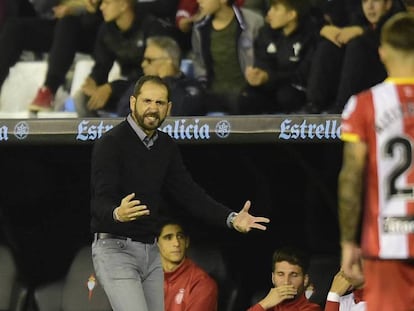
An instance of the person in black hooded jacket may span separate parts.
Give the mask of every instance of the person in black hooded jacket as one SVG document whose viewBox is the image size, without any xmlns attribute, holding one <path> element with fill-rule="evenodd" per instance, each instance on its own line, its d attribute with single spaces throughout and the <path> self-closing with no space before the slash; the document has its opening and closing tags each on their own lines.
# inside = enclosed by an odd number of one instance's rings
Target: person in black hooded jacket
<svg viewBox="0 0 414 311">
<path fill-rule="evenodd" d="M 272 0 L 270 8 L 267 14 L 267 24 L 262 27 L 255 41 L 254 52 L 255 56 L 254 65 L 246 68 L 245 75 L 249 85 L 242 91 L 239 102 L 241 114 L 288 113 L 298 110 L 305 104 L 305 91 L 308 74 L 317 34 L 317 23 L 311 18 L 308 1 L 304 0 L 295 1 L 289 0 Z"/>
<path fill-rule="evenodd" d="M 307 112 L 318 113 L 325 111 L 333 113 L 339 113 L 350 96 L 374 85 L 380 82 L 386 78 L 386 71 L 378 56 L 379 36 L 382 25 L 395 13 L 405 9 L 399 0 L 384 0 L 380 1 L 368 0 L 362 0 L 360 6 L 355 11 L 350 13 L 348 26 L 338 27 L 334 25 L 327 25 L 321 29 L 319 40 L 310 72 L 308 83 L 307 98 L 308 103 Z M 327 29 L 334 29 L 330 33 Z"/>
</svg>

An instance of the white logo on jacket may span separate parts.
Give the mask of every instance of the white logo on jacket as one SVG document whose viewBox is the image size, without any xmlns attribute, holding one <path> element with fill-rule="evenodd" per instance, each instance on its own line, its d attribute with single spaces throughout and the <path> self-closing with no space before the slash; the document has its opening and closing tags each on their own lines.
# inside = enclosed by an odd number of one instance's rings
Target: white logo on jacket
<svg viewBox="0 0 414 311">
<path fill-rule="evenodd" d="M 184 294 L 185 290 L 184 288 L 181 288 L 175 297 L 175 300 L 176 304 L 181 304 L 184 298 Z"/>
<path fill-rule="evenodd" d="M 301 49 L 302 49 L 302 44 L 299 42 L 297 42 L 292 45 L 294 56 L 291 56 L 289 59 L 290 61 L 295 62 L 299 61 L 300 59 L 299 57 Z"/>
<path fill-rule="evenodd" d="M 274 43 L 270 43 L 267 47 L 266 52 L 272 54 L 273 54 L 277 52 L 277 48 L 275 44 Z"/>
</svg>

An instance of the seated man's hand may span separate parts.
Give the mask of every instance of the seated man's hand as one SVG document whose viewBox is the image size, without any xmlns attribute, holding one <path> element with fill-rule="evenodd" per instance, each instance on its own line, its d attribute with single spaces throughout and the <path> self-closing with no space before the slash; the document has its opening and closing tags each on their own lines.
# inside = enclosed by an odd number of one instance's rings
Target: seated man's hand
<svg viewBox="0 0 414 311">
<path fill-rule="evenodd" d="M 262 308 L 266 310 L 272 308 L 285 300 L 289 300 L 294 298 L 295 297 L 297 293 L 297 289 L 292 285 L 282 285 L 284 286 L 276 287 L 272 288 L 269 292 L 266 297 L 262 299 L 259 303 L 262 307 Z"/>
<path fill-rule="evenodd" d="M 105 106 L 109 99 L 112 92 L 112 88 L 111 88 L 110 84 L 107 83 L 103 85 L 96 88 L 95 92 L 92 93 L 89 100 L 87 105 L 89 110 L 97 110 L 101 109 Z"/>
<path fill-rule="evenodd" d="M 55 6 L 52 8 L 54 15 L 55 18 L 59 19 L 64 17 L 68 15 L 72 15 L 74 12 L 74 8 L 70 6 L 64 4 L 60 4 L 60 5 Z"/>
<path fill-rule="evenodd" d="M 337 294 L 340 296 L 344 295 L 351 287 L 351 283 L 348 280 L 344 275 L 342 270 L 340 270 L 334 277 L 334 278 L 331 285 L 330 292 L 332 292 Z"/>
<path fill-rule="evenodd" d="M 339 44 L 346 44 L 352 39 L 363 34 L 363 28 L 359 26 L 351 26 L 349 27 L 344 27 L 337 36 L 337 38 L 336 39 Z"/>
<path fill-rule="evenodd" d="M 85 1 L 85 5 L 84 3 L 86 10 L 90 13 L 95 13 L 97 10 L 99 6 L 99 1 L 97 0 L 83 0 Z"/>
<path fill-rule="evenodd" d="M 81 88 L 85 95 L 92 96 L 94 92 L 95 92 L 97 88 L 97 84 L 96 83 L 92 78 L 88 77 L 83 84 Z"/>
<path fill-rule="evenodd" d="M 320 31 L 320 35 L 331 42 L 339 47 L 343 46 L 342 45 L 337 39 L 341 31 L 342 30 L 338 27 L 333 25 L 325 25 Z"/>
<path fill-rule="evenodd" d="M 268 80 L 268 76 L 267 72 L 261 69 L 256 67 L 248 66 L 246 69 L 245 73 L 245 77 L 248 83 L 252 86 L 259 86 L 265 84 Z"/>
</svg>

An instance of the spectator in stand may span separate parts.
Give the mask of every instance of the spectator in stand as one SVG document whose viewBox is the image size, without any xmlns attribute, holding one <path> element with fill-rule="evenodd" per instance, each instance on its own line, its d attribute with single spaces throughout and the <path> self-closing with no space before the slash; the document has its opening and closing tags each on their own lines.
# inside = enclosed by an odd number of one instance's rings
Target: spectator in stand
<svg viewBox="0 0 414 311">
<path fill-rule="evenodd" d="M 77 111 L 81 116 L 99 116 L 98 111 L 112 112 L 116 114 L 117 103 L 132 81 L 136 81 L 142 74 L 142 70 L 140 65 L 142 61 L 147 37 L 154 35 L 161 35 L 174 36 L 176 29 L 173 24 L 169 24 L 150 14 L 140 12 L 135 9 L 136 0 L 103 0 L 100 6 L 104 20 L 98 32 L 93 53 L 94 65 L 90 74 L 84 82 L 80 90 L 78 90 L 74 96 L 74 100 Z M 121 73 L 123 80 L 116 80 L 108 83 L 108 74 L 115 61 L 119 64 Z"/>
<path fill-rule="evenodd" d="M 345 276 L 341 269 L 334 277 L 327 298 L 324 310 L 327 311 L 366 311 L 366 303 L 363 299 L 363 291 L 364 281 L 362 277 L 354 279 Z"/>
<path fill-rule="evenodd" d="M 253 46 L 254 40 L 264 23 L 264 17 L 251 10 L 237 7 L 232 0 L 198 0 L 200 12 L 205 17 L 194 25 L 192 31 L 192 47 L 195 77 L 205 85 L 209 93 L 207 113 L 218 112 L 233 114 L 239 114 L 237 99 L 242 88 L 246 83 L 244 76 L 245 68 L 253 63 L 254 53 Z"/>
<path fill-rule="evenodd" d="M 202 19 L 203 17 L 199 10 L 199 6 L 197 0 L 179 0 L 175 18 L 175 22 L 182 35 L 182 39 L 185 44 L 183 51 L 186 55 L 191 51 L 191 32 L 193 24 L 194 23 Z M 235 0 L 235 5 L 241 6 L 244 0 Z"/>
<path fill-rule="evenodd" d="M 187 33 L 191 32 L 193 23 L 199 20 L 203 17 L 200 13 L 199 10 L 198 0 L 179 0 L 178 6 L 175 19 L 176 25 L 182 32 Z M 235 3 L 239 7 L 243 5 L 244 0 L 236 0 Z"/>
<path fill-rule="evenodd" d="M 336 113 L 341 112 L 344 105 L 350 96 L 374 85 L 380 82 L 386 78 L 386 71 L 378 56 L 379 35 L 382 24 L 391 16 L 397 12 L 404 9 L 398 0 L 362 0 L 356 12 L 350 15 L 348 26 L 326 25 L 320 31 L 320 38 L 309 77 L 309 84 L 307 98 L 309 103 L 307 112 L 318 113 L 325 111 Z"/>
<path fill-rule="evenodd" d="M 102 21 L 102 17 L 98 8 L 98 0 L 84 0 L 84 11 L 82 14 L 65 16 L 58 20 L 55 26 L 52 46 L 49 52 L 48 63 L 48 67 L 44 84 L 39 90 L 29 106 L 29 110 L 33 112 L 43 111 L 53 109 L 53 103 L 54 97 L 58 89 L 65 81 L 67 73 L 73 62 L 77 52 L 81 52 L 87 54 L 91 54 L 93 49 L 95 40 L 99 26 Z"/>
<path fill-rule="evenodd" d="M 199 11 L 198 0 L 179 0 L 175 19 L 176 25 L 182 32 L 186 33 L 191 32 L 192 27 L 193 23 L 201 19 L 202 17 Z M 263 0 L 235 0 L 235 4 L 239 7 L 242 7 L 258 11 L 259 12 L 265 12 L 266 5 L 267 1 Z"/>
<path fill-rule="evenodd" d="M 305 291 L 309 283 L 309 276 L 307 273 L 309 265 L 309 259 L 306 253 L 298 249 L 291 247 L 285 247 L 279 249 L 274 252 L 272 262 L 272 283 L 274 286 L 263 299 L 248 309 L 248 311 L 274 311 L 279 310 L 290 311 L 322 311 L 322 308 L 317 304 L 310 302 L 305 295 Z"/>
<path fill-rule="evenodd" d="M 144 75 L 155 75 L 164 79 L 170 87 L 172 106 L 170 115 L 175 116 L 188 116 L 205 115 L 205 90 L 201 84 L 195 79 L 187 76 L 180 70 L 181 56 L 181 51 L 179 46 L 173 38 L 166 36 L 154 36 L 147 39 L 143 60 L 141 65 Z M 128 89 L 122 97 L 117 106 L 117 116 L 126 116 L 130 113 L 129 102 L 129 98 L 133 91 L 135 83 L 131 83 Z"/>
<path fill-rule="evenodd" d="M 338 207 L 342 268 L 346 277 L 364 277 L 364 299 L 367 303 L 367 311 L 414 310 L 414 234 L 413 225 L 414 209 L 412 200 L 414 168 L 411 164 L 413 160 L 412 148 L 414 141 L 414 114 L 412 110 L 414 99 L 414 14 L 405 12 L 395 14 L 386 22 L 381 31 L 379 54 L 387 70 L 388 78 L 384 81 L 351 97 L 342 112 L 341 139 L 344 143 L 342 165 L 338 179 Z"/>
<path fill-rule="evenodd" d="M 86 14 L 65 17 L 58 21 L 55 28 L 52 47 L 49 53 L 48 64 L 48 70 L 44 84 L 39 90 L 28 109 L 35 112 L 41 110 L 49 110 L 53 108 L 53 100 L 57 90 L 65 81 L 66 74 L 73 62 L 76 52 L 88 54 L 92 54 L 95 41 L 99 27 L 102 21 L 101 11 L 98 9 L 100 0 L 82 0 L 85 2 Z M 136 8 L 141 11 L 152 13 L 162 19 L 171 19 L 171 12 L 175 10 L 174 1 L 168 0 L 157 0 L 149 2 L 140 0 L 136 0 Z"/>
<path fill-rule="evenodd" d="M 80 6 L 79 0 L 50 0 L 46 1 L 38 0 L 33 0 L 33 6 L 36 10 L 37 16 L 26 17 L 18 16 L 8 18 L 1 31 L 0 36 L 0 89 L 9 73 L 9 70 L 20 58 L 22 51 L 26 50 L 38 53 L 47 53 L 50 49 L 52 44 L 54 28 L 58 19 L 62 18 L 67 15 L 77 14 Z"/>
<path fill-rule="evenodd" d="M 205 271 L 185 255 L 190 245 L 190 240 L 181 223 L 173 220 L 164 221 L 157 240 L 160 253 L 162 266 L 164 271 L 164 288 L 165 310 L 168 311 L 217 311 L 218 295 L 218 288 L 215 280 Z"/>
<path fill-rule="evenodd" d="M 30 0 L 0 0 L 0 33 L 2 28 L 2 27 L 5 22 L 7 18 L 12 17 L 21 16 L 19 17 L 28 16 L 36 16 L 37 14 Z"/>
<path fill-rule="evenodd" d="M 243 91 L 240 98 L 240 114 L 288 113 L 299 110 L 306 102 L 305 91 L 317 33 L 317 25 L 309 14 L 309 0 L 272 0 L 270 9 L 267 14 L 267 23 L 261 30 L 255 42 L 255 61 L 253 66 L 248 66 L 245 71 L 245 75 L 248 85 Z"/>
<path fill-rule="evenodd" d="M 367 20 L 371 22 L 371 27 L 364 28 L 364 34 L 352 40 L 346 50 L 340 78 L 338 91 L 335 102 L 335 106 L 331 112 L 337 113 L 342 111 L 344 106 L 349 98 L 353 95 L 367 89 L 384 80 L 387 76 L 386 69 L 381 61 L 378 53 L 378 49 L 380 44 L 380 34 L 383 24 L 391 17 L 395 14 L 402 11 L 407 11 L 400 0 L 387 0 L 379 1 L 384 3 L 385 9 L 382 15 L 376 24 L 370 20 L 377 14 L 375 12 L 378 5 L 375 0 L 363 0 L 363 7 Z M 391 1 L 391 7 L 389 8 L 387 3 Z"/>
<path fill-rule="evenodd" d="M 327 1 L 322 4 L 321 9 L 324 15 L 324 23 L 320 30 L 318 39 L 312 62 L 309 75 L 307 91 L 307 98 L 308 104 L 306 108 L 306 112 L 313 113 L 318 113 L 325 109 L 334 101 L 339 83 L 339 74 L 346 46 L 351 39 L 363 34 L 363 28 L 358 25 L 362 22 L 356 18 L 355 14 L 361 6 L 361 0 L 356 0 L 352 1 L 346 0 L 335 0 L 331 1 Z"/>
</svg>

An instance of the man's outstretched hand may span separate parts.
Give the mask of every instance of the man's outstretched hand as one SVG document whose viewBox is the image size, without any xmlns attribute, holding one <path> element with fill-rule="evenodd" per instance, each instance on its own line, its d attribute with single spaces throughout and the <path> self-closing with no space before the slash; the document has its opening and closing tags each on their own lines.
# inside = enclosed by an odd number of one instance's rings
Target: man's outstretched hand
<svg viewBox="0 0 414 311">
<path fill-rule="evenodd" d="M 252 229 L 266 230 L 266 226 L 261 223 L 269 223 L 271 219 L 264 217 L 256 217 L 249 214 L 249 210 L 251 206 L 250 200 L 246 201 L 243 207 L 236 217 L 234 218 L 233 225 L 234 229 L 240 232 L 245 233 L 249 232 Z"/>
</svg>

